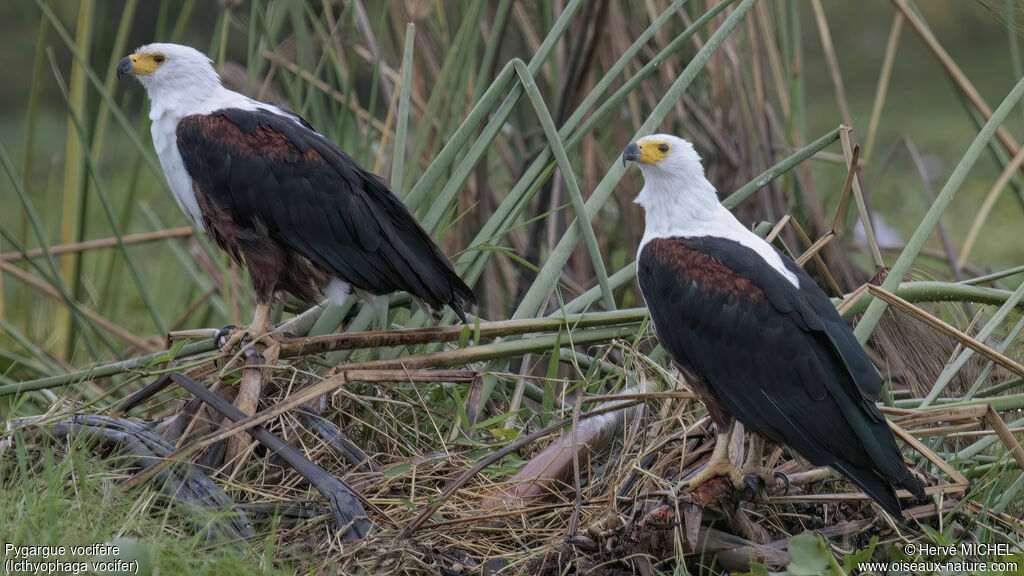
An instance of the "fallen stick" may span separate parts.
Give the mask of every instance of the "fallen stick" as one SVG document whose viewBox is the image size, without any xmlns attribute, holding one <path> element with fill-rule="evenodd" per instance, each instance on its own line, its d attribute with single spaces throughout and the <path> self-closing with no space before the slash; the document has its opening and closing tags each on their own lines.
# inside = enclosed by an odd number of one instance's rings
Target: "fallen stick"
<svg viewBox="0 0 1024 576">
<path fill-rule="evenodd" d="M 364 508 L 356 494 L 345 484 L 305 457 L 300 451 L 260 426 L 250 428 L 250 434 L 285 461 L 314 485 L 328 501 L 342 538 L 349 541 L 361 539 L 369 534 L 372 527 Z M 181 386 L 236 423 L 246 419 L 246 415 L 222 398 L 212 393 L 198 382 L 179 373 L 171 373 L 171 378 Z"/>
</svg>

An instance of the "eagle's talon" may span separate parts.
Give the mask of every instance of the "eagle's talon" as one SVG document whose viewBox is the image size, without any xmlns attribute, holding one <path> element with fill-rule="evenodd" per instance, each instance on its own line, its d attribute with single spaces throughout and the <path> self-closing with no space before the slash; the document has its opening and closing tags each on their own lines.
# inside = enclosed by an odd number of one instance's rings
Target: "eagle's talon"
<svg viewBox="0 0 1024 576">
<path fill-rule="evenodd" d="M 755 478 L 757 486 L 754 490 L 755 494 L 762 490 L 766 490 L 773 494 L 777 493 L 780 480 L 783 487 L 783 494 L 787 494 L 790 487 L 790 483 L 788 477 L 784 474 L 771 469 L 759 466 L 745 466 L 742 471 L 744 475 L 744 481 L 748 487 L 754 488 Z"/>
<path fill-rule="evenodd" d="M 743 475 L 727 457 L 723 457 L 719 458 L 713 455 L 704 468 L 700 470 L 689 479 L 681 481 L 677 486 L 677 492 L 693 491 L 702 485 L 717 477 L 723 477 L 729 480 L 735 490 L 741 492 L 746 489 L 747 485 Z"/>
<path fill-rule="evenodd" d="M 223 354 L 229 354 L 243 343 L 250 340 L 248 327 L 243 326 L 239 328 L 237 327 L 224 328 L 228 331 L 222 336 L 218 333 L 217 341 Z"/>
<path fill-rule="evenodd" d="M 229 324 L 218 331 L 214 337 L 214 341 L 216 346 L 221 347 L 225 344 L 229 336 L 238 327 Z"/>
<path fill-rule="evenodd" d="M 790 482 L 788 476 L 780 472 L 775 471 L 773 475 L 776 479 L 781 480 L 784 484 L 784 489 L 783 496 L 787 495 L 790 488 Z"/>
<path fill-rule="evenodd" d="M 764 487 L 764 481 L 758 474 L 745 474 L 743 480 L 745 485 L 743 490 L 740 491 L 740 496 L 742 500 L 749 501 L 754 500 L 758 494 Z"/>
</svg>

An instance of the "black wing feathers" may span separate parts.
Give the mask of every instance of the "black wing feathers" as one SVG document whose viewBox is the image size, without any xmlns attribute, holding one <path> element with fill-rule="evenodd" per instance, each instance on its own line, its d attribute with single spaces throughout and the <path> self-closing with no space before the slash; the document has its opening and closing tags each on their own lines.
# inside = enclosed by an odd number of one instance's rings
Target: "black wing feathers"
<svg viewBox="0 0 1024 576">
<path fill-rule="evenodd" d="M 789 446 L 817 465 L 830 465 L 846 474 L 896 516 L 901 513 L 891 484 L 900 484 L 917 492 L 921 486 L 907 469 L 882 414 L 868 396 L 878 394 L 882 382 L 869 359 L 826 296 L 800 268 L 783 256 L 800 283 L 800 290 L 769 266 L 758 254 L 734 241 L 712 237 L 654 239 L 645 246 L 637 262 L 638 278 L 659 338 L 678 364 L 704 378 L 733 415 L 747 426 Z"/>
<path fill-rule="evenodd" d="M 201 191 L 220 208 L 229 211 L 236 225 L 244 228 L 261 222 L 275 241 L 307 258 L 330 275 L 336 276 L 357 288 L 379 294 L 404 290 L 436 309 L 448 304 L 464 321 L 463 304 L 475 302 L 473 294 L 453 270 L 450 263 L 404 205 L 377 176 L 365 170 L 329 140 L 294 119 L 266 110 L 222 109 L 206 115 L 187 116 L 180 121 L 177 130 L 178 147 L 188 171 Z"/>
</svg>

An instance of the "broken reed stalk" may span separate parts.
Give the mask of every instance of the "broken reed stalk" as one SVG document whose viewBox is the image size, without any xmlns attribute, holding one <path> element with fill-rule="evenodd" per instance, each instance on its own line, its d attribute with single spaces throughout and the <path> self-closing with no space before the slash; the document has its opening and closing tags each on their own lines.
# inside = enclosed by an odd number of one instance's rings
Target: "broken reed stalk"
<svg viewBox="0 0 1024 576">
<path fill-rule="evenodd" d="M 581 415 L 576 414 L 516 440 L 502 448 L 485 456 L 471 468 L 465 471 L 447 485 L 438 496 L 432 498 L 416 517 L 399 532 L 398 538 L 407 537 L 420 528 L 439 506 L 466 482 L 485 468 L 499 461 L 506 456 L 535 441 L 551 434 L 571 424 L 614 411 L 619 411 L 641 401 L 635 400 L 596 409 Z"/>
<path fill-rule="evenodd" d="M 337 350 L 458 341 L 464 334 L 476 339 L 475 324 L 458 326 L 369 332 L 340 333 L 314 337 L 289 339 L 282 343 L 280 357 L 285 358 L 309 355 Z M 539 332 L 550 332 L 564 329 L 626 326 L 643 322 L 647 317 L 646 309 L 635 308 L 608 312 L 594 312 L 583 314 L 570 314 L 563 317 L 485 322 L 479 323 L 479 339 Z M 172 359 L 171 349 L 132 359 L 110 363 L 65 374 L 0 386 L 0 396 L 62 386 L 131 371 L 151 369 Z M 210 339 L 186 344 L 176 351 L 173 358 L 184 358 L 217 350 L 214 340 Z M 400 359 L 389 363 L 387 367 L 393 368 L 402 366 Z M 509 343 L 501 343 L 496 352 L 509 348 Z M 280 330 L 289 330 L 290 321 L 281 325 Z M 467 361 L 479 360 L 469 353 Z"/>
<path fill-rule="evenodd" d="M 192 227 L 184 226 L 163 230 L 123 235 L 120 242 L 126 245 L 151 242 L 161 240 L 190 237 L 194 235 L 195 231 Z M 111 237 L 74 243 L 50 246 L 48 252 L 54 255 L 69 254 L 102 248 L 118 247 L 119 243 L 117 237 Z M 24 251 L 16 251 L 0 253 L 0 260 L 11 262 L 27 258 L 37 258 L 46 256 L 46 251 L 40 248 Z"/>
<path fill-rule="evenodd" d="M 967 347 L 984 356 L 997 364 L 1019 375 L 1024 377 L 1024 366 L 993 349 L 987 345 L 971 337 L 954 327 L 914 306 L 909 302 L 877 286 L 868 285 L 868 292 L 885 303 L 895 306 L 902 311 L 927 324 L 939 331 L 957 340 Z"/>
<path fill-rule="evenodd" d="M 1010 429 L 999 415 L 990 403 L 986 410 L 986 419 L 990 425 L 1007 448 L 1019 467 L 1024 471 L 1024 449 L 1019 442 Z"/>
</svg>

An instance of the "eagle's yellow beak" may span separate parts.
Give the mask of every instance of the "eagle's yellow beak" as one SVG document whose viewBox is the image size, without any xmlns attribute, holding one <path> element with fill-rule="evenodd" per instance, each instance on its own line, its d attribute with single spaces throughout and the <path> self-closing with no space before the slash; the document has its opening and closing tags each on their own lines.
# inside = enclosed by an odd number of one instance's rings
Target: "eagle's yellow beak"
<svg viewBox="0 0 1024 576">
<path fill-rule="evenodd" d="M 150 74 L 154 71 L 164 62 L 165 58 L 162 54 L 132 54 L 120 60 L 117 69 L 117 75 L 119 79 L 126 74 L 146 75 Z"/>
<path fill-rule="evenodd" d="M 126 74 L 134 73 L 134 61 L 138 57 L 132 54 L 131 56 L 127 56 L 120 60 L 117 69 L 117 76 L 119 79 Z"/>
<path fill-rule="evenodd" d="M 663 145 L 659 146 L 659 142 L 651 142 L 637 141 L 629 144 L 625 149 L 622 155 L 623 165 L 630 161 L 639 162 L 654 165 L 664 159 L 668 150 L 662 150 Z"/>
</svg>

